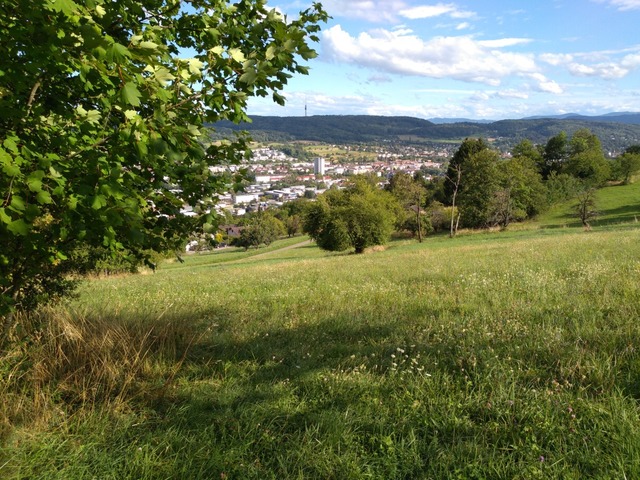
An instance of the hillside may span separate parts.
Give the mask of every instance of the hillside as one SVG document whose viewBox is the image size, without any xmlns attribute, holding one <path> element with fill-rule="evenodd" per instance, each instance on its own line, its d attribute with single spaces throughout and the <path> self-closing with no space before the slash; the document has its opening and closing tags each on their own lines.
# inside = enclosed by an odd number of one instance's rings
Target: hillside
<svg viewBox="0 0 640 480">
<path fill-rule="evenodd" d="M 551 118 L 512 120 L 503 120 L 490 123 L 465 122 L 437 124 L 426 120 L 408 117 L 352 116 L 341 116 L 281 117 L 254 116 L 251 123 L 236 125 L 230 122 L 220 122 L 214 126 L 220 136 L 227 134 L 232 130 L 248 130 L 257 140 L 304 140 L 331 143 L 393 142 L 410 142 L 415 143 L 460 141 L 467 137 L 480 137 L 493 139 L 497 146 L 507 148 L 524 139 L 529 139 L 535 143 L 543 143 L 561 131 L 571 134 L 581 128 L 588 128 L 599 137 L 605 151 L 620 151 L 633 144 L 640 144 L 640 125 L 633 123 L 620 123 L 579 118 L 555 119 Z"/>
<path fill-rule="evenodd" d="M 445 478 L 640 478 L 640 351 L 636 348 L 640 330 L 640 229 L 585 232 L 580 229 L 551 229 L 430 238 L 424 243 L 397 241 L 386 250 L 363 255 L 325 254 L 312 245 L 229 262 L 173 264 L 161 267 L 156 274 L 85 280 L 78 299 L 49 313 L 49 322 L 33 326 L 44 333 L 33 337 L 28 352 L 20 345 L 0 359 L 6 374 L 0 377 L 0 442 L 0 478 L 101 478 L 356 479 Z"/>
<path fill-rule="evenodd" d="M 466 232 L 450 240 L 446 235 L 430 236 L 422 243 L 403 239 L 361 255 L 323 252 L 303 237 L 281 240 L 262 250 L 224 249 L 212 254 L 185 256 L 184 263 L 165 262 L 155 274 L 84 278 L 77 297 L 35 314 L 16 334 L 24 338 L 0 354 L 0 479 L 79 479 L 89 478 L 156 479 L 261 479 L 544 478 L 640 478 L 640 322 L 640 238 L 639 184 L 603 188 L 597 197 L 602 216 L 589 233 L 574 225 L 571 201 L 537 221 L 500 232 Z"/>
</svg>

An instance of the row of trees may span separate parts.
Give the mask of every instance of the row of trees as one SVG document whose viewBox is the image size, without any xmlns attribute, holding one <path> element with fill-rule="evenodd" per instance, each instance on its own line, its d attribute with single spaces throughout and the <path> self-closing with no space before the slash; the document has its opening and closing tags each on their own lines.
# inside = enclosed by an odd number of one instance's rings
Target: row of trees
<svg viewBox="0 0 640 480">
<path fill-rule="evenodd" d="M 513 149 L 511 158 L 503 159 L 482 140 L 468 139 L 464 141 L 450 162 L 445 177 L 433 186 L 434 198 L 455 209 L 456 219 L 451 225 L 451 234 L 455 233 L 457 226 L 476 228 L 494 226 L 505 228 L 512 222 L 531 218 L 556 203 L 576 197 L 585 198 L 584 192 L 601 187 L 609 180 L 629 182 L 634 174 L 640 171 L 640 157 L 637 146 L 632 146 L 622 155 L 612 161 L 605 158 L 599 139 L 588 130 L 577 130 L 570 139 L 564 131 L 549 139 L 545 145 L 534 145 L 527 140 L 521 142 Z"/>
<path fill-rule="evenodd" d="M 364 177 L 356 180 L 345 190 L 330 190 L 318 198 L 317 202 L 310 204 L 304 213 L 303 228 L 323 249 L 337 251 L 353 248 L 359 253 L 369 246 L 384 243 L 393 231 L 408 232 L 422 241 L 423 236 L 431 232 L 448 228 L 452 237 L 460 227 L 481 228 L 492 226 L 507 228 L 510 223 L 534 217 L 552 205 L 573 198 L 577 200 L 576 213 L 586 227 L 594 214 L 594 191 L 611 179 L 627 183 L 640 170 L 640 146 L 633 146 L 613 161 L 605 159 L 599 139 L 588 130 L 579 130 L 570 138 L 563 132 L 551 138 L 543 145 L 535 145 L 526 139 L 514 147 L 511 157 L 504 159 L 482 139 L 467 139 L 462 143 L 450 162 L 445 176 L 427 180 L 419 173 L 414 177 L 401 172 L 392 176 L 383 192 L 376 187 L 374 179 Z"/>
</svg>

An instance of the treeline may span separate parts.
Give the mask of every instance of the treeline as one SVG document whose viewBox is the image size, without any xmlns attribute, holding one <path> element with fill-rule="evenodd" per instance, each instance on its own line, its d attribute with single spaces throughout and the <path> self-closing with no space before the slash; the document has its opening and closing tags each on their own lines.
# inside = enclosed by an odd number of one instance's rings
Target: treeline
<svg viewBox="0 0 640 480">
<path fill-rule="evenodd" d="M 282 218 L 291 221 L 290 212 L 296 216 L 295 226 L 288 234 L 295 234 L 299 228 L 312 237 L 322 249 L 340 251 L 352 248 L 358 253 L 371 246 L 384 244 L 393 232 L 408 234 L 421 240 L 431 232 L 448 230 L 453 237 L 460 228 L 508 227 L 512 223 L 532 218 L 559 202 L 577 199 L 576 214 L 587 228 L 595 212 L 594 191 L 610 181 L 629 182 L 640 169 L 640 145 L 632 146 L 613 161 L 604 156 L 599 138 L 586 128 L 569 136 L 563 131 L 538 146 L 528 140 L 521 141 L 514 149 L 511 157 L 505 159 L 483 139 L 466 139 L 454 154 L 443 177 L 429 179 L 418 173 L 414 177 L 403 172 L 393 175 L 383 190 L 377 187 L 378 178 L 370 176 L 356 176 L 345 189 L 330 189 L 313 202 L 298 201 L 295 205 L 286 207 L 289 212 Z"/>
<path fill-rule="evenodd" d="M 503 149 L 509 149 L 526 138 L 537 144 L 542 144 L 549 138 L 563 131 L 571 135 L 582 129 L 588 129 L 599 138 L 604 149 L 613 152 L 621 152 L 630 145 L 640 143 L 640 125 L 628 123 L 615 123 L 583 118 L 556 119 L 552 118 L 536 119 L 504 120 L 488 123 L 463 122 L 444 124 L 436 124 L 427 120 L 408 117 L 389 117 L 356 115 L 334 116 L 288 117 L 254 116 L 251 123 L 235 124 L 231 122 L 219 122 L 213 125 L 212 140 L 231 136 L 234 131 L 245 130 L 257 141 L 309 140 L 330 143 L 344 143 L 353 144 L 367 142 L 449 142 L 472 137 L 493 139 L 493 144 Z M 636 116 L 627 116 L 629 120 Z"/>
<path fill-rule="evenodd" d="M 239 219 L 240 237 L 233 239 L 232 244 L 246 248 L 267 245 L 285 234 L 291 236 L 304 232 L 314 239 L 320 248 L 331 251 L 354 249 L 358 254 L 372 246 L 384 244 L 392 234 L 413 236 L 421 242 L 427 234 L 447 230 L 453 237 L 461 227 L 475 229 L 493 227 L 506 228 L 512 223 L 532 218 L 556 204 L 572 199 L 576 200 L 575 214 L 587 228 L 595 213 L 595 190 L 609 182 L 629 183 L 640 170 L 640 145 L 629 146 L 623 154 L 612 160 L 605 158 L 599 138 L 590 130 L 582 129 L 569 136 L 564 131 L 537 145 L 525 139 L 514 147 L 510 158 L 503 158 L 500 153 L 481 138 L 464 140 L 450 160 L 445 175 L 432 178 L 419 171 L 414 175 L 398 172 L 388 179 L 383 189 L 379 188 L 379 178 L 371 175 L 353 176 L 345 188 L 331 188 L 313 201 L 304 198 L 285 203 L 281 208 L 254 211 Z"/>
</svg>

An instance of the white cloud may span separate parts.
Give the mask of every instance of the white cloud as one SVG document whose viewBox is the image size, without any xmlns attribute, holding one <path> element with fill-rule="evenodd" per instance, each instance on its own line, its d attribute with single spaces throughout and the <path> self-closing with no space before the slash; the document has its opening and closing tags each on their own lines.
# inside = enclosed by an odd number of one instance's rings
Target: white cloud
<svg viewBox="0 0 640 480">
<path fill-rule="evenodd" d="M 372 22 L 395 22 L 399 11 L 406 8 L 406 3 L 402 0 L 324 0 L 322 3 L 327 12 L 334 17 L 345 17 L 366 20 Z"/>
<path fill-rule="evenodd" d="M 345 17 L 366 20 L 372 22 L 386 22 L 395 23 L 399 17 L 411 20 L 431 18 L 446 15 L 455 19 L 467 19 L 475 16 L 474 12 L 462 10 L 452 3 L 447 4 L 441 3 L 430 5 L 409 6 L 405 0 L 323 0 L 323 5 L 329 14 L 334 17 Z"/>
<path fill-rule="evenodd" d="M 464 22 L 459 24 L 454 28 L 459 31 L 462 30 L 464 30 L 470 28 L 471 25 L 467 22 Z"/>
<path fill-rule="evenodd" d="M 547 78 L 543 74 L 539 73 L 534 73 L 529 75 L 529 77 L 537 82 L 537 86 L 533 88 L 540 92 L 556 94 L 564 93 L 562 87 L 556 82 Z"/>
<path fill-rule="evenodd" d="M 467 19 L 476 16 L 475 12 L 461 10 L 454 4 L 444 4 L 440 3 L 435 5 L 424 5 L 400 10 L 399 15 L 405 18 L 413 20 L 439 17 L 445 15 L 455 19 Z"/>
<path fill-rule="evenodd" d="M 502 78 L 513 75 L 532 74 L 538 71 L 533 55 L 502 51 L 500 48 L 526 42 L 526 39 L 504 39 L 484 41 L 478 41 L 469 36 L 445 37 L 438 37 L 425 41 L 415 35 L 381 29 L 361 33 L 358 37 L 354 37 L 337 25 L 323 32 L 323 54 L 327 59 L 366 67 L 385 72 L 434 78 L 448 78 L 470 82 L 477 82 L 495 86 L 500 85 Z"/>
<path fill-rule="evenodd" d="M 622 11 L 635 10 L 640 9 L 640 0 L 596 0 L 600 3 L 606 3 Z"/>
<path fill-rule="evenodd" d="M 439 4 L 435 5 L 426 5 L 399 10 L 399 14 L 403 17 L 410 19 L 420 19 L 431 18 L 454 13 L 457 11 L 457 7 L 452 4 Z"/>
<path fill-rule="evenodd" d="M 556 66 L 567 64 L 573 61 L 574 58 L 573 55 L 567 54 L 543 54 L 539 56 L 540 60 L 541 60 L 551 65 Z"/>
<path fill-rule="evenodd" d="M 525 92 L 514 90 L 505 90 L 503 91 L 499 91 L 495 93 L 496 98 L 509 99 L 529 99 L 529 94 Z"/>
<path fill-rule="evenodd" d="M 484 47 L 491 48 L 502 48 L 516 45 L 521 44 L 530 43 L 531 41 L 530 39 L 522 38 L 505 38 L 503 39 L 479 41 L 478 40 L 478 44 Z"/>
<path fill-rule="evenodd" d="M 567 66 L 570 73 L 576 76 L 587 77 L 597 77 L 609 80 L 622 78 L 628 75 L 631 70 L 613 62 L 602 63 L 591 65 L 576 63 L 572 63 Z"/>
</svg>

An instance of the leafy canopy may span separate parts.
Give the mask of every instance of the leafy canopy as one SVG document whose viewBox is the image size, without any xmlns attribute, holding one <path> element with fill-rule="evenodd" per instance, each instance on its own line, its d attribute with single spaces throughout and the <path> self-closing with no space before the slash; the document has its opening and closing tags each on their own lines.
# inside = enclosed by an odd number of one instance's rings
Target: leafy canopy
<svg viewBox="0 0 640 480">
<path fill-rule="evenodd" d="M 197 228 L 212 229 L 214 220 L 209 210 L 223 182 L 209 170 L 211 166 L 240 160 L 248 152 L 245 138 L 207 145 L 205 124 L 225 119 L 237 122 L 247 120 L 246 109 L 249 97 L 268 96 L 281 105 L 285 100 L 281 93 L 292 73 L 308 73 L 304 62 L 317 55 L 310 46 L 327 14 L 317 2 L 292 20 L 266 7 L 266 0 L 107 0 L 3 0 L 0 4 L 0 239 L 0 315 L 6 314 L 12 305 L 28 306 L 61 281 L 68 261 L 78 243 L 103 246 L 115 252 L 124 250 L 139 257 L 144 249 L 175 249 L 185 235 Z M 191 218 L 180 214 L 185 203 L 201 215 Z"/>
<path fill-rule="evenodd" d="M 303 231 L 309 235 L 322 249 L 330 251 L 342 251 L 353 247 L 356 253 L 363 253 L 365 249 L 372 246 L 385 244 L 393 231 L 397 216 L 400 207 L 396 199 L 388 192 L 378 188 L 366 179 L 356 177 L 352 184 L 344 190 L 331 189 L 319 196 L 316 202 L 312 202 L 308 205 L 303 225 Z"/>
</svg>

